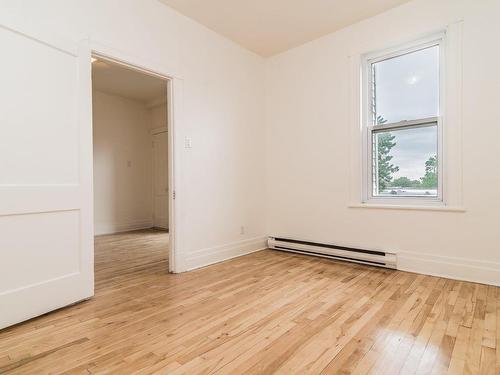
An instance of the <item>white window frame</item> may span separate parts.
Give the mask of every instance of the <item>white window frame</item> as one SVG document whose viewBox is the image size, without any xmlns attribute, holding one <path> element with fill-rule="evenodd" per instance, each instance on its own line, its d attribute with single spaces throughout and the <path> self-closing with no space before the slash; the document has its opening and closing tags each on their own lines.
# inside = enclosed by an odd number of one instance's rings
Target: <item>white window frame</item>
<svg viewBox="0 0 500 375">
<path fill-rule="evenodd" d="M 362 166 L 362 203 L 389 205 L 416 205 L 429 206 L 445 204 L 444 189 L 444 156 L 443 133 L 444 121 L 445 53 L 445 33 L 441 32 L 428 37 L 411 42 L 399 47 L 364 55 L 361 62 L 362 72 L 362 87 L 361 94 L 363 151 Z M 378 125 L 374 124 L 373 99 L 372 64 L 434 46 L 439 46 L 439 98 L 438 113 L 436 117 L 426 118 L 408 121 L 403 121 Z M 430 197 L 424 196 L 378 196 L 373 194 L 373 186 L 374 182 L 373 177 L 373 134 L 385 130 L 399 130 L 433 125 L 437 125 L 437 134 L 438 186 L 437 196 Z"/>
</svg>

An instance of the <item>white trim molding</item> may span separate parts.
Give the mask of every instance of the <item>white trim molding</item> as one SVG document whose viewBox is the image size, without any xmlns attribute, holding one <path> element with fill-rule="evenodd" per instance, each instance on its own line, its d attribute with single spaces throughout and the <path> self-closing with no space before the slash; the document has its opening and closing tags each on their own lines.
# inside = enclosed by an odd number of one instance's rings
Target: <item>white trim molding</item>
<svg viewBox="0 0 500 375">
<path fill-rule="evenodd" d="M 452 279 L 491 285 L 500 286 L 500 263 L 480 261 L 474 259 L 433 255 L 410 252 L 397 252 L 397 268 L 398 270 Z"/>
<path fill-rule="evenodd" d="M 140 220 L 121 222 L 96 222 L 94 231 L 96 235 L 103 235 L 130 231 L 144 229 L 153 228 L 153 223 L 152 219 L 147 219 L 145 220 Z"/>
<path fill-rule="evenodd" d="M 454 206 L 436 205 L 428 205 L 430 206 L 422 205 L 407 205 L 385 204 L 363 203 L 352 203 L 347 206 L 350 208 L 360 208 L 381 209 L 404 210 L 438 211 L 447 212 L 458 212 L 462 213 L 466 212 L 465 207 Z"/>
<path fill-rule="evenodd" d="M 225 261 L 230 259 L 266 249 L 268 248 L 267 243 L 268 236 L 262 236 L 235 242 L 219 246 L 198 250 L 187 255 L 187 271 Z"/>
</svg>

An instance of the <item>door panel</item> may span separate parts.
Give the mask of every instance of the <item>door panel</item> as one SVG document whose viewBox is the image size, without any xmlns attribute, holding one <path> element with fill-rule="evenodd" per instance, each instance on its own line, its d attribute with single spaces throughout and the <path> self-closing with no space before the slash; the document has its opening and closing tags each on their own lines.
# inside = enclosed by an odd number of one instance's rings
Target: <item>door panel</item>
<svg viewBox="0 0 500 375">
<path fill-rule="evenodd" d="M 166 229 L 168 229 L 168 155 L 167 151 L 168 140 L 167 131 L 153 135 L 153 191 L 154 213 L 154 226 Z"/>
<path fill-rule="evenodd" d="M 0 42 L 4 58 L 0 72 L 0 100 L 2 107 L 0 114 L 1 133 L 0 168 L 0 328 L 8 326 L 89 297 L 93 295 L 93 271 L 91 150 L 90 93 L 90 50 L 84 45 L 71 51 L 0 26 Z"/>
<path fill-rule="evenodd" d="M 3 52 L 2 67 L 0 73 L 2 109 L 0 116 L 2 128 L 7 134 L 2 134 L 2 144 L 0 148 L 0 184 L 78 184 L 78 133 L 76 92 L 77 84 L 77 57 L 70 54 L 65 53 L 11 31 L 0 29 L 0 42 Z M 12 73 L 22 70 L 22 74 Z"/>
<path fill-rule="evenodd" d="M 0 249 L 8 249 L 16 256 L 7 256 L 2 261 L 2 267 L 5 267 L 2 277 L 2 289 L 13 290 L 28 287 L 42 280 L 50 280 L 63 277 L 67 274 L 73 274 L 79 272 L 79 260 L 78 253 L 67 249 L 78 249 L 79 227 L 79 215 L 77 210 L 5 216 L 0 217 L 0 228 L 11 235 L 0 236 Z M 50 249 L 50 259 L 46 253 L 42 249 Z M 30 235 L 23 235 L 27 227 L 30 231 Z M 59 239 L 54 242 L 54 238 Z"/>
</svg>

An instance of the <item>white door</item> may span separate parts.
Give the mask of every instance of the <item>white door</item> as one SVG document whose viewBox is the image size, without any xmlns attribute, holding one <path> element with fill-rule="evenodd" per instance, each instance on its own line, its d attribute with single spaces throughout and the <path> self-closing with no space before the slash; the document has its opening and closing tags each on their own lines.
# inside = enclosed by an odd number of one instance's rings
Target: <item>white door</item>
<svg viewBox="0 0 500 375">
<path fill-rule="evenodd" d="M 0 72 L 0 288 L 0 329 L 93 296 L 92 168 L 91 156 L 90 53 L 88 47 L 61 41 L 58 36 L 44 36 L 42 41 L 35 35 L 26 35 L 0 25 L 0 44 L 2 48 L 2 68 Z"/>
<path fill-rule="evenodd" d="M 154 135 L 153 136 L 153 216 L 154 226 L 161 228 L 168 229 L 168 154 L 167 150 L 168 146 L 168 137 L 167 132 L 162 132 Z"/>
</svg>

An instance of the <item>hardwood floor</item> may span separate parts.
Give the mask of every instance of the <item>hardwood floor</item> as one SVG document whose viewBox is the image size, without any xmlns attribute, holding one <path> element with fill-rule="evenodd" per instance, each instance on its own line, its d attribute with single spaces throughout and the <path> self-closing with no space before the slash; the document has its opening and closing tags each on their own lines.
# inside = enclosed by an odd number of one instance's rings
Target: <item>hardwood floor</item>
<svg viewBox="0 0 500 375">
<path fill-rule="evenodd" d="M 96 294 L 93 299 L 43 316 L 0 332 L 0 373 L 33 374 L 57 373 L 78 374 L 98 373 L 123 374 L 399 374 L 500 374 L 500 289 L 495 287 L 370 267 L 266 250 L 184 274 L 167 274 L 166 246 L 169 236 L 162 232 L 144 231 L 101 237 L 96 240 Z"/>
</svg>

